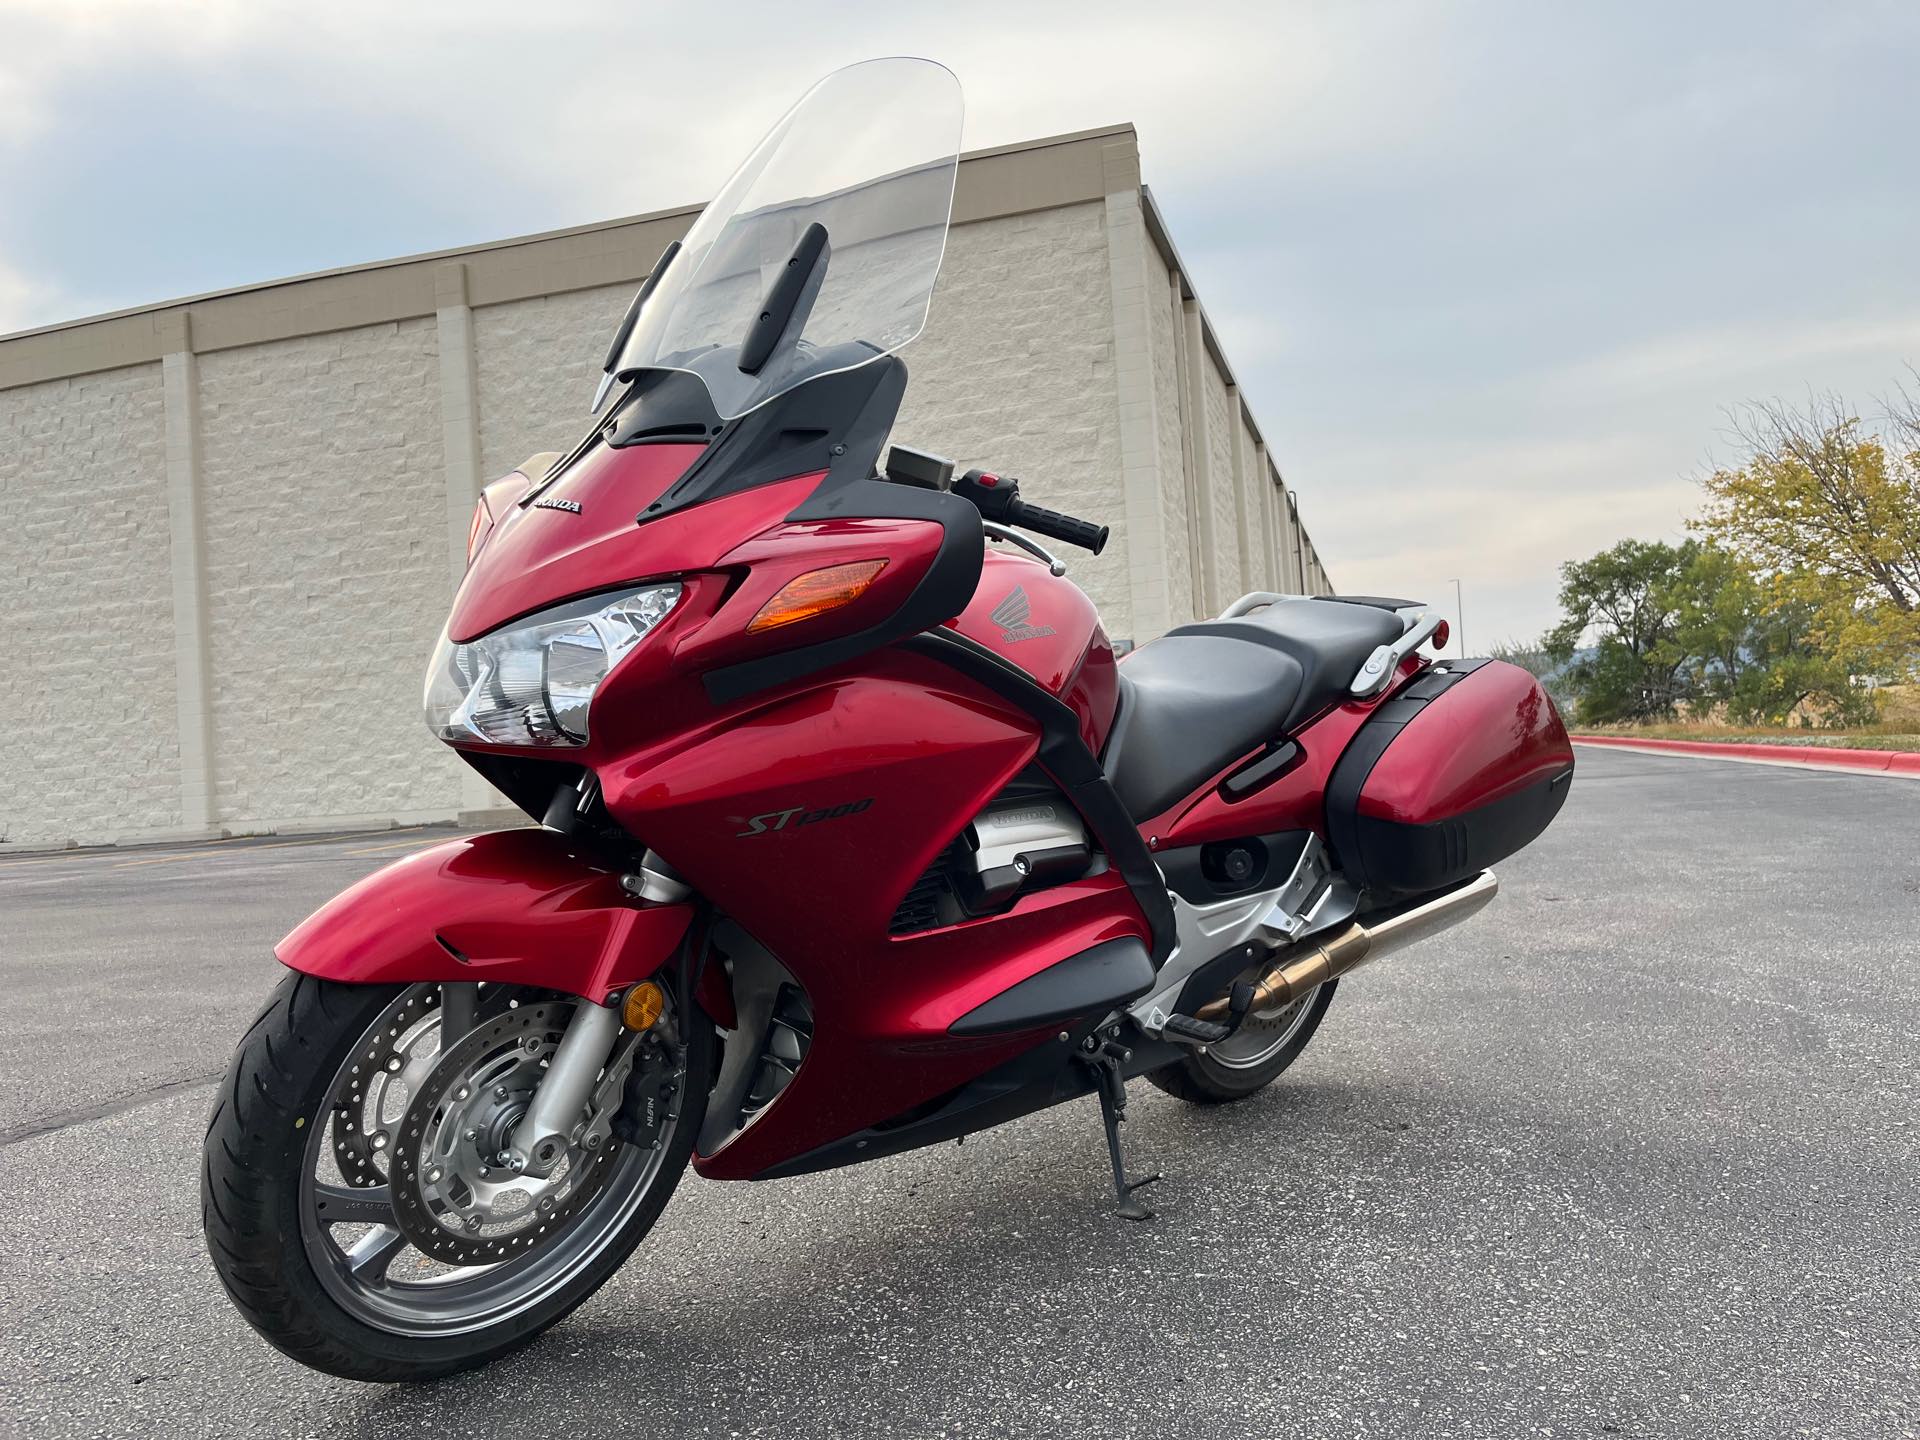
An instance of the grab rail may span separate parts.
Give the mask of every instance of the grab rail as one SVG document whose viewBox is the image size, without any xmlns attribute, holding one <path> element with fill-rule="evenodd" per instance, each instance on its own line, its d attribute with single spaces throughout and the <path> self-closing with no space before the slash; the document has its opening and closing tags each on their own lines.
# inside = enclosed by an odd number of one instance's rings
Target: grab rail
<svg viewBox="0 0 1920 1440">
<path fill-rule="evenodd" d="M 1434 633 L 1442 622 L 1442 617 L 1433 611 L 1423 611 L 1409 617 L 1406 630 L 1399 639 L 1376 649 L 1362 666 L 1351 685 L 1351 693 L 1357 698 L 1367 698 L 1380 692 L 1390 683 L 1401 661 Z"/>
<path fill-rule="evenodd" d="M 1216 618 L 1222 620 L 1238 618 L 1251 612 L 1283 601 L 1310 598 L 1305 596 L 1267 592 L 1250 592 L 1232 603 Z"/>
</svg>

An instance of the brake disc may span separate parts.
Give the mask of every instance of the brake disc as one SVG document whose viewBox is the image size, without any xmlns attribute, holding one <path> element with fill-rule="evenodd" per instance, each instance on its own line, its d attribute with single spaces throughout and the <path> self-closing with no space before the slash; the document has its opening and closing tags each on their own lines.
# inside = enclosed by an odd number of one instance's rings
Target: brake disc
<svg viewBox="0 0 1920 1440">
<path fill-rule="evenodd" d="M 396 1222 L 420 1251 L 448 1265 L 467 1266 L 499 1263 L 554 1235 L 605 1183 L 617 1148 L 592 1133 L 591 1115 L 564 1159 L 545 1177 L 513 1172 L 502 1162 L 513 1132 L 546 1072 L 545 1061 L 562 1038 L 576 1007 L 572 1001 L 522 1005 L 484 1020 L 436 1062 L 411 1101 L 389 1147 L 389 1172 Z M 607 1069 L 631 1063 L 633 1035 L 623 1036 Z"/>
<path fill-rule="evenodd" d="M 410 1101 L 437 1061 L 440 993 L 437 985 L 422 985 L 405 992 L 398 1007 L 389 1013 L 379 1034 L 365 1039 L 366 1051 L 349 1064 L 346 1084 L 337 1099 L 331 1122 L 331 1144 L 339 1173 L 347 1185 L 361 1188 L 387 1184 L 391 1146 Z"/>
</svg>

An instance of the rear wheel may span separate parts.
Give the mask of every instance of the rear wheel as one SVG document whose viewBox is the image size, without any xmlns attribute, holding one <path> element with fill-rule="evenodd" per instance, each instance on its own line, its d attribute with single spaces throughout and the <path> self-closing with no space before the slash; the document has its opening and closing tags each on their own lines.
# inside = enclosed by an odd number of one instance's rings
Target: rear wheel
<svg viewBox="0 0 1920 1440">
<path fill-rule="evenodd" d="M 1213 1105 L 1243 1099 L 1266 1087 L 1295 1061 L 1313 1037 L 1332 1000 L 1337 981 L 1328 981 L 1299 999 L 1269 1011 L 1249 1013 L 1239 1030 L 1226 1040 L 1190 1054 L 1146 1077 L 1157 1088 L 1191 1103 Z"/>
<path fill-rule="evenodd" d="M 473 1366 L 526 1342 L 570 1312 L 608 1279 L 655 1223 L 687 1163 L 704 1108 L 714 1038 L 710 1024 L 674 1008 L 647 1034 L 621 1033 L 568 1148 L 540 1178 L 498 1163 L 579 1000 L 547 992 L 488 986 L 456 1008 L 463 1032 L 442 1046 L 440 986 L 354 986 L 294 974 L 284 980 L 237 1050 L 207 1131 L 202 1174 L 203 1224 L 216 1271 L 245 1318 L 274 1345 L 308 1366 L 352 1379 L 385 1381 L 425 1379 Z M 637 1085 L 652 1125 L 627 1144 L 609 1132 L 614 1114 Z"/>
</svg>

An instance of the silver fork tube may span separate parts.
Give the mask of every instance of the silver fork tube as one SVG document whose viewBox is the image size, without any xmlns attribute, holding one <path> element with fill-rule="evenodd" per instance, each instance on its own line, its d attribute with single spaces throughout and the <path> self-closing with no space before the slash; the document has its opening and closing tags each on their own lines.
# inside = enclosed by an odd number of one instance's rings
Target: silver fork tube
<svg viewBox="0 0 1920 1440">
<path fill-rule="evenodd" d="M 623 1025 L 617 1010 L 581 999 L 527 1111 L 513 1132 L 508 1162 L 509 1168 L 539 1175 L 549 1173 L 568 1151 L 572 1129 L 580 1122 L 597 1076 L 607 1062 Z"/>
</svg>

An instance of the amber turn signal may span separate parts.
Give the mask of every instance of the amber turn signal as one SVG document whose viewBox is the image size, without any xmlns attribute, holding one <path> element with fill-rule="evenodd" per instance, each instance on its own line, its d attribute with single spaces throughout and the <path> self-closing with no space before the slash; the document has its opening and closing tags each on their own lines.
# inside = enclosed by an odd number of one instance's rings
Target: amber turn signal
<svg viewBox="0 0 1920 1440">
<path fill-rule="evenodd" d="M 628 990 L 622 1005 L 622 1021 L 628 1029 L 641 1032 L 651 1029 L 661 1016 L 665 1006 L 665 992 L 656 982 L 645 981 L 634 985 Z"/>
<path fill-rule="evenodd" d="M 885 567 L 886 559 L 876 559 L 849 563 L 808 572 L 789 581 L 763 606 L 745 628 L 751 634 L 806 620 L 851 603 L 867 590 Z"/>
</svg>

